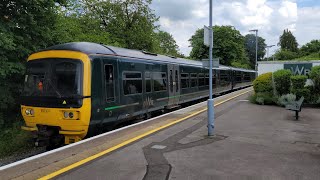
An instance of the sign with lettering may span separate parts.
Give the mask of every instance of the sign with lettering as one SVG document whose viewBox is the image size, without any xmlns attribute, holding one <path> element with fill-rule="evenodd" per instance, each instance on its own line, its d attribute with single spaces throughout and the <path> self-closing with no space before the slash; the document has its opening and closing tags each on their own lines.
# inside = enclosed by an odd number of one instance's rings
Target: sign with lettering
<svg viewBox="0 0 320 180">
<path fill-rule="evenodd" d="M 284 64 L 284 69 L 288 69 L 291 70 L 294 75 L 306 75 L 310 72 L 312 67 L 312 63 L 299 63 L 295 64 Z"/>
</svg>

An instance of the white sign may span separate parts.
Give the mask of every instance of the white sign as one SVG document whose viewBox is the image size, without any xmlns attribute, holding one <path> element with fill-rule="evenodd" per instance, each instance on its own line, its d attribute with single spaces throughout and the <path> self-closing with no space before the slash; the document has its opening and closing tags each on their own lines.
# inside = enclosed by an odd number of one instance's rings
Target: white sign
<svg viewBox="0 0 320 180">
<path fill-rule="evenodd" d="M 210 46 L 210 39 L 209 41 L 210 37 L 209 35 L 210 33 L 210 28 L 206 26 L 204 26 L 204 45 L 209 46 Z"/>
<path fill-rule="evenodd" d="M 219 66 L 219 58 L 214 58 L 212 59 L 212 63 L 213 67 L 212 65 L 213 68 L 218 68 Z M 209 63 L 209 59 L 202 59 L 202 63 L 203 67 L 205 67 L 209 68 L 210 64 Z"/>
</svg>

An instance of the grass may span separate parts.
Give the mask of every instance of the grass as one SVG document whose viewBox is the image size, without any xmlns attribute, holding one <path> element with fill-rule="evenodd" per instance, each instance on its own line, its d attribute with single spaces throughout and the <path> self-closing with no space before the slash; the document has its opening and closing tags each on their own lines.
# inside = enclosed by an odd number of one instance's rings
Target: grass
<svg viewBox="0 0 320 180">
<path fill-rule="evenodd" d="M 12 127 L 1 128 L 0 131 L 0 158 L 2 158 L 13 155 L 19 153 L 25 152 L 33 148 L 32 137 L 31 133 L 21 130 L 21 121 L 20 123 L 16 123 L 11 126 Z"/>
</svg>

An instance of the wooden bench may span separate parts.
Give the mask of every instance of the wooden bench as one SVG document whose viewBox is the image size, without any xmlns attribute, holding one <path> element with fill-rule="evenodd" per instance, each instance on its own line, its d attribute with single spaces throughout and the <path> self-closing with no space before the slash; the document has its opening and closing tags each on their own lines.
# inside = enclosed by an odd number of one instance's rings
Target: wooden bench
<svg viewBox="0 0 320 180">
<path fill-rule="evenodd" d="M 295 111 L 295 115 L 297 121 L 299 117 L 299 115 L 298 115 L 300 111 L 301 113 L 301 107 L 304 100 L 304 97 L 302 97 L 297 101 L 293 101 L 295 102 L 286 105 L 285 108 L 288 110 Z"/>
</svg>

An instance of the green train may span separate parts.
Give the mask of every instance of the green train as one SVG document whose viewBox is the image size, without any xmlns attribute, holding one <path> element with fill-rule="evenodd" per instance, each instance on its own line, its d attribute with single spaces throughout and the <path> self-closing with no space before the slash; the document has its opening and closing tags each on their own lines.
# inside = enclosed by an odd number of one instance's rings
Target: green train
<svg viewBox="0 0 320 180">
<path fill-rule="evenodd" d="M 143 116 L 149 118 L 151 113 L 167 109 L 177 108 L 182 104 L 208 97 L 209 85 L 209 69 L 203 67 L 201 62 L 156 54 L 143 51 L 133 50 L 86 42 L 74 42 L 53 46 L 29 56 L 27 66 L 24 89 L 21 98 L 21 112 L 26 124 L 21 128 L 34 134 L 36 145 L 43 146 L 73 143 L 99 132 L 104 128 L 117 123 Z M 213 70 L 213 86 L 215 94 L 250 86 L 256 75 L 255 71 L 223 66 Z"/>
</svg>

